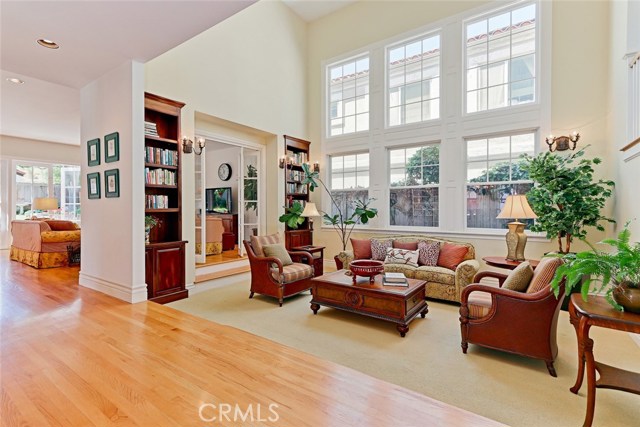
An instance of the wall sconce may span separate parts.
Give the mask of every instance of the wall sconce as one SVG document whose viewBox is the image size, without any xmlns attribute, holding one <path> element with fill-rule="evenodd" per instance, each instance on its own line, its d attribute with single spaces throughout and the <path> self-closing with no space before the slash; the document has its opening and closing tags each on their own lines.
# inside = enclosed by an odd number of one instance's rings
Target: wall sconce
<svg viewBox="0 0 640 427">
<path fill-rule="evenodd" d="M 201 155 L 203 150 L 205 147 L 206 143 L 204 138 L 198 137 L 196 140 L 198 145 L 194 148 L 193 140 L 190 140 L 187 136 L 183 136 L 182 142 L 183 146 L 183 153 L 188 154 L 193 152 L 197 155 Z"/>
<path fill-rule="evenodd" d="M 549 135 L 546 139 L 546 142 L 549 147 L 549 151 L 553 152 L 556 151 L 564 151 L 570 149 L 575 151 L 577 141 L 580 139 L 580 135 L 576 130 L 569 136 L 564 136 L 554 137 L 553 135 Z"/>
<path fill-rule="evenodd" d="M 279 166 L 282 170 L 283 169 L 285 168 L 286 158 L 285 156 L 281 156 L 279 160 Z"/>
<path fill-rule="evenodd" d="M 313 165 L 313 170 L 315 173 L 319 173 L 320 169 L 319 164 L 319 162 L 314 162 Z"/>
</svg>

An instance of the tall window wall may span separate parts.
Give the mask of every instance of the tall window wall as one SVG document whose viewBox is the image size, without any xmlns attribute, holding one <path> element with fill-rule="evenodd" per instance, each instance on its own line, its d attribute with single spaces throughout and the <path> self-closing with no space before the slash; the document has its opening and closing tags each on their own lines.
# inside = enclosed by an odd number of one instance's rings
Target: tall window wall
<svg viewBox="0 0 640 427">
<path fill-rule="evenodd" d="M 332 205 L 330 210 L 332 215 L 338 214 L 337 207 L 348 217 L 353 213 L 353 201 L 358 200 L 364 201 L 368 200 L 368 192 L 370 175 L 369 158 L 369 153 L 357 153 L 348 155 L 336 156 L 332 156 L 330 160 L 331 170 L 330 172 L 331 176 L 330 187 L 332 196 L 338 206 Z"/>
<path fill-rule="evenodd" d="M 522 168 L 522 154 L 533 154 L 541 147 L 540 136 L 548 133 L 550 124 L 550 67 L 541 65 L 550 62 L 550 38 L 545 28 L 551 24 L 551 6 L 545 2 L 519 1 L 509 5 L 494 3 L 429 24 L 423 28 L 366 46 L 344 58 L 329 59 L 323 67 L 326 85 L 323 146 L 331 163 L 329 171 L 333 192 L 352 190 L 351 196 L 376 198 L 372 206 L 378 208 L 379 216 L 374 227 L 429 231 L 498 233 L 507 223 L 496 218 L 508 194 L 525 194 L 533 185 Z M 356 150 L 360 156 L 367 153 L 367 185 L 358 186 L 356 166 L 345 161 Z"/>
</svg>

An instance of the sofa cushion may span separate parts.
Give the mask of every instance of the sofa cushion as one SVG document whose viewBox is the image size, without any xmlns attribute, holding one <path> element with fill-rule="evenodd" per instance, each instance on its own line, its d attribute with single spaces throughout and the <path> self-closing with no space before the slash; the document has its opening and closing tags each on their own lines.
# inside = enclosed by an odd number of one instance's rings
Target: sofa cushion
<svg viewBox="0 0 640 427">
<path fill-rule="evenodd" d="M 438 242 L 434 242 L 420 241 L 417 246 L 419 254 L 418 263 L 419 265 L 432 266 L 436 266 L 439 256 L 440 249 L 440 245 Z"/>
<path fill-rule="evenodd" d="M 409 250 L 413 251 L 418 249 L 418 242 L 405 242 L 394 240 L 392 244 L 392 247 L 396 249 L 402 249 Z"/>
<path fill-rule="evenodd" d="M 527 289 L 533 275 L 533 270 L 530 265 L 528 261 L 524 261 L 512 271 L 509 274 L 502 286 L 503 289 L 507 289 L 520 292 L 525 292 Z"/>
<path fill-rule="evenodd" d="M 485 317 L 489 312 L 491 308 L 492 304 L 492 298 L 491 293 L 487 292 L 478 291 L 474 291 L 469 294 L 468 300 L 469 318 L 474 319 Z"/>
<path fill-rule="evenodd" d="M 71 221 L 61 220 L 46 220 L 45 222 L 47 223 L 52 231 L 70 231 L 79 229 L 76 223 Z"/>
<path fill-rule="evenodd" d="M 544 257 L 539 263 L 536 268 L 526 293 L 534 293 L 541 290 L 550 283 L 555 274 L 556 269 L 562 264 L 562 260 L 560 258 L 550 257 Z"/>
<path fill-rule="evenodd" d="M 264 236 L 250 236 L 251 246 L 256 255 L 260 257 L 264 257 L 264 253 L 262 247 L 265 245 L 273 244 L 281 242 L 280 237 L 278 232 L 273 234 Z"/>
<path fill-rule="evenodd" d="M 410 266 L 417 267 L 418 265 L 418 258 L 419 254 L 417 250 L 398 249 L 392 248 L 387 248 L 387 254 L 385 260 L 384 259 L 385 264 L 389 263 L 400 264 L 405 264 Z"/>
<path fill-rule="evenodd" d="M 291 258 L 284 245 L 278 243 L 276 244 L 271 244 L 262 246 L 263 252 L 266 257 L 274 257 L 280 260 L 283 266 L 287 266 L 292 264 L 293 262 Z"/>
<path fill-rule="evenodd" d="M 283 271 L 282 275 L 280 275 L 278 268 L 272 268 L 271 271 L 272 277 L 277 281 L 281 283 L 289 283 L 297 281 L 303 279 L 312 277 L 314 273 L 313 267 L 310 265 L 299 263 L 293 263 L 283 267 Z"/>
<path fill-rule="evenodd" d="M 371 240 L 369 239 L 360 239 L 350 238 L 354 254 L 354 259 L 358 260 L 359 259 L 372 259 Z"/>
<path fill-rule="evenodd" d="M 449 269 L 441 267 L 433 266 L 421 266 L 416 269 L 414 278 L 421 280 L 424 280 L 428 282 L 436 282 L 448 285 L 455 285 L 455 272 Z"/>
<path fill-rule="evenodd" d="M 454 244 L 446 242 L 441 246 L 437 264 L 438 266 L 450 269 L 455 270 L 458 265 L 465 259 L 465 256 L 469 250 L 467 246 Z"/>
<path fill-rule="evenodd" d="M 386 257 L 387 253 L 387 248 L 392 248 L 392 239 L 385 240 L 371 239 L 371 245 L 372 259 L 375 260 L 384 261 Z"/>
</svg>

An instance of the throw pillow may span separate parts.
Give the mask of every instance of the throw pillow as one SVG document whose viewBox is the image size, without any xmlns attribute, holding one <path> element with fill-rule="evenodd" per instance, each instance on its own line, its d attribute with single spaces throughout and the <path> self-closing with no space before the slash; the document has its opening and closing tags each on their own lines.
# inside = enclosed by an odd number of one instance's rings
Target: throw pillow
<svg viewBox="0 0 640 427">
<path fill-rule="evenodd" d="M 351 238 L 351 243 L 353 250 L 355 260 L 364 259 L 372 259 L 371 240 L 369 239 L 359 239 Z"/>
<path fill-rule="evenodd" d="M 546 288 L 552 280 L 555 275 L 555 271 L 563 262 L 561 258 L 549 257 L 543 257 L 537 266 L 526 293 L 534 293 Z"/>
<path fill-rule="evenodd" d="M 77 224 L 73 223 L 72 221 L 60 220 L 46 220 L 45 222 L 47 223 L 52 231 L 68 231 L 77 230 L 78 228 Z"/>
<path fill-rule="evenodd" d="M 273 234 L 264 236 L 255 236 L 251 235 L 250 238 L 252 248 L 256 255 L 257 256 L 261 257 L 265 256 L 262 248 L 265 245 L 280 243 L 280 237 L 278 232 Z"/>
<path fill-rule="evenodd" d="M 277 258 L 281 261 L 283 266 L 291 265 L 293 262 L 284 245 L 278 243 L 276 244 L 271 244 L 262 246 L 262 249 L 266 257 L 273 257 Z"/>
<path fill-rule="evenodd" d="M 507 289 L 522 292 L 526 291 L 533 276 L 533 270 L 528 261 L 525 261 L 518 265 L 508 276 L 502 286 L 503 289 Z"/>
<path fill-rule="evenodd" d="M 463 261 L 468 251 L 468 247 L 466 246 L 453 244 L 451 243 L 445 242 L 443 246 L 440 249 L 439 258 L 438 256 L 437 266 L 443 267 L 451 270 L 455 270 L 459 264 Z"/>
<path fill-rule="evenodd" d="M 392 240 L 383 240 L 371 239 L 371 249 L 372 255 L 371 259 L 375 260 L 384 261 L 386 257 L 387 251 L 388 248 L 392 248 Z"/>
<path fill-rule="evenodd" d="M 392 248 L 411 250 L 417 250 L 418 248 L 418 242 L 403 242 L 395 241 L 394 239 Z"/>
<path fill-rule="evenodd" d="M 403 264 L 415 267 L 419 266 L 418 265 L 418 259 L 419 255 L 418 250 L 411 251 L 411 250 L 402 249 L 388 248 L 387 250 L 387 254 L 384 261 L 386 263 Z"/>
<path fill-rule="evenodd" d="M 420 241 L 417 248 L 419 253 L 418 264 L 424 266 L 436 266 L 438 261 L 440 250 L 440 242 L 432 242 Z"/>
</svg>

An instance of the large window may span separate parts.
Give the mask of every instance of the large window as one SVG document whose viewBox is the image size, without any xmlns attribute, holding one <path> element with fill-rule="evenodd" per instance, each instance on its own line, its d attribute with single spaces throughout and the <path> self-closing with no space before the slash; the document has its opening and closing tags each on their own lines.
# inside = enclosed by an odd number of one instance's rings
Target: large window
<svg viewBox="0 0 640 427">
<path fill-rule="evenodd" d="M 439 220 L 439 146 L 435 144 L 415 147 L 395 148 L 389 150 L 390 183 L 390 198 L 389 203 L 390 225 L 438 227 Z"/>
<path fill-rule="evenodd" d="M 328 105 L 328 113 L 329 123 L 328 136 L 334 136 L 369 130 L 369 57 L 365 56 L 329 66 L 328 71 L 329 100 Z"/>
<path fill-rule="evenodd" d="M 496 219 L 504 205 L 508 194 L 525 194 L 532 188 L 533 184 L 529 179 L 528 173 L 522 167 L 524 161 L 521 157 L 525 154 L 534 155 L 535 133 L 530 133 L 515 135 L 509 135 L 486 138 L 467 140 L 467 228 L 506 228 L 506 224 L 512 220 Z"/>
<path fill-rule="evenodd" d="M 34 198 L 49 197 L 50 191 L 49 181 L 50 169 L 48 166 L 41 166 L 26 164 L 18 164 L 16 167 L 16 207 L 15 205 L 16 220 L 29 219 L 33 214 L 31 206 Z"/>
<path fill-rule="evenodd" d="M 535 69 L 536 61 L 536 4 L 531 4 L 508 11 L 503 11 L 488 17 L 466 24 L 466 112 L 470 113 L 499 108 L 535 101 L 536 75 Z"/>
<path fill-rule="evenodd" d="M 353 202 L 356 200 L 368 201 L 369 175 L 369 153 L 358 153 L 348 155 L 332 156 L 330 160 L 331 170 L 331 194 L 334 199 L 344 214 L 348 217 L 353 213 Z M 337 214 L 336 206 L 332 205 L 331 208 L 332 215 Z"/>
<path fill-rule="evenodd" d="M 421 38 L 391 47 L 387 50 L 388 102 L 388 125 L 393 126 L 419 122 L 439 118 L 440 110 L 440 34 Z"/>
</svg>

